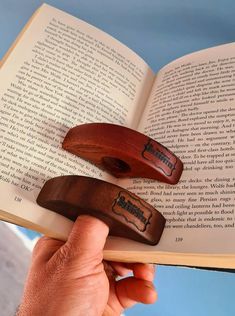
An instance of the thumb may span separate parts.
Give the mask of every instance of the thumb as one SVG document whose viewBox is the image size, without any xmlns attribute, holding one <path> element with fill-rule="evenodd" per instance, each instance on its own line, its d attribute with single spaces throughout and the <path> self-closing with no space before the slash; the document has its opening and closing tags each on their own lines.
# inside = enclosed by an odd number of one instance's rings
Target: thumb
<svg viewBox="0 0 235 316">
<path fill-rule="evenodd" d="M 74 224 L 71 232 L 66 242 L 59 250 L 60 261 L 64 261 L 74 263 L 77 267 L 82 265 L 86 265 L 90 262 L 91 263 L 98 264 L 97 260 L 101 262 L 103 258 L 103 250 L 109 230 L 108 226 L 103 222 L 97 218 L 85 215 L 80 215 L 77 219 Z"/>
<path fill-rule="evenodd" d="M 109 232 L 108 226 L 102 221 L 97 218 L 91 216 L 85 215 L 80 215 L 75 222 L 67 242 L 73 244 L 73 250 L 76 254 L 80 254 L 89 251 L 90 255 L 91 254 L 98 251 L 103 251 L 104 245 Z"/>
</svg>

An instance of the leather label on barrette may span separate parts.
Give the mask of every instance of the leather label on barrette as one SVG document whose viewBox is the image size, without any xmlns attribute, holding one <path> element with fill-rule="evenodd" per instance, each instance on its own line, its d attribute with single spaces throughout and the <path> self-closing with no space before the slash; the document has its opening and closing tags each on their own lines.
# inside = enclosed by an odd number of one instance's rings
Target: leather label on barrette
<svg viewBox="0 0 235 316">
<path fill-rule="evenodd" d="M 114 201 L 112 208 L 113 212 L 118 215 L 122 216 L 126 221 L 127 222 L 132 224 L 140 231 L 145 231 L 148 224 L 150 224 L 150 219 L 152 216 L 152 211 L 145 206 L 141 201 L 135 198 L 128 193 L 124 191 L 120 191 L 118 196 Z"/>
<path fill-rule="evenodd" d="M 170 154 L 167 155 L 168 151 L 161 145 L 151 139 L 150 138 L 148 142 L 144 147 L 144 149 L 142 153 L 143 158 L 147 159 L 147 160 L 152 162 L 158 168 L 162 170 L 166 176 L 171 176 L 176 167 L 177 159 L 173 154 L 169 155 Z"/>
</svg>

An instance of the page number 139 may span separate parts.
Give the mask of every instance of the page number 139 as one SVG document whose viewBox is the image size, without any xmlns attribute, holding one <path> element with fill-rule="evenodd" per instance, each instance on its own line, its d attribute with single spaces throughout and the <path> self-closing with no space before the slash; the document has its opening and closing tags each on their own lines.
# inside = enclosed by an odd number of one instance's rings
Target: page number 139
<svg viewBox="0 0 235 316">
<path fill-rule="evenodd" d="M 175 242 L 182 242 L 183 241 L 183 237 L 176 237 L 175 240 Z"/>
</svg>

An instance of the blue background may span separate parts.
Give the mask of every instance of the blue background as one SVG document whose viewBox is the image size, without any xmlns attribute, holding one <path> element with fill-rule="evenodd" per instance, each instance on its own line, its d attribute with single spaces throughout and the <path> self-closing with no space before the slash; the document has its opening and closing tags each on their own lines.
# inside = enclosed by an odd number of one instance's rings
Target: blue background
<svg viewBox="0 0 235 316">
<path fill-rule="evenodd" d="M 178 57 L 193 51 L 229 42 L 235 41 L 235 0 L 148 0 L 120 0 L 116 1 L 108 0 L 67 0 L 61 1 L 57 0 L 51 1 L 46 2 L 74 15 L 102 29 L 130 47 L 142 57 L 156 71 L 164 65 Z M 138 305 L 126 312 L 125 315 L 168 316 L 235 316 L 235 304 L 234 300 L 235 286 L 235 274 L 195 269 L 162 266 L 158 266 L 156 275 L 155 284 L 158 290 L 159 296 L 158 302 L 151 306 Z M 0 60 L 35 9 L 43 2 L 38 0 L 0 0 Z"/>
</svg>

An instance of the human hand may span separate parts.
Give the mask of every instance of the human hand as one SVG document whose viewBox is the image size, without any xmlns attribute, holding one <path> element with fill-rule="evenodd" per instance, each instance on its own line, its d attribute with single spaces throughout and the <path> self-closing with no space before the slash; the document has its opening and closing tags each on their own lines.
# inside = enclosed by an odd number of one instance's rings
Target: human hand
<svg viewBox="0 0 235 316">
<path fill-rule="evenodd" d="M 16 316 L 56 316 L 115 316 L 120 315 L 124 309 L 132 306 L 138 302 L 150 304 L 155 302 L 157 295 L 152 283 L 154 276 L 154 270 L 152 265 L 142 264 L 128 264 L 103 261 L 103 248 L 109 231 L 107 226 L 101 221 L 93 217 L 83 215 L 77 219 L 69 236 L 67 242 L 64 242 L 43 236 L 37 243 L 33 252 L 31 268 L 29 272 L 25 288 L 22 302 Z M 132 270 L 134 275 L 117 281 L 115 275 L 124 276 Z"/>
</svg>

